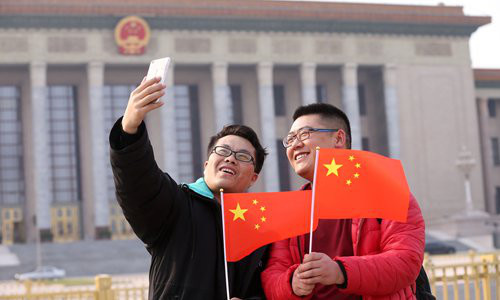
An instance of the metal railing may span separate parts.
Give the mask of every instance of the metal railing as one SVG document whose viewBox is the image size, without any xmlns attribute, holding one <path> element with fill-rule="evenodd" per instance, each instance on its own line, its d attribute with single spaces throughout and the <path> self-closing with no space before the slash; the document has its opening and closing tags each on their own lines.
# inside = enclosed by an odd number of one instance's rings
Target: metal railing
<svg viewBox="0 0 500 300">
<path fill-rule="evenodd" d="M 451 299 L 455 300 L 462 299 L 468 300 L 473 299 L 477 300 L 482 299 L 487 300 L 496 299 L 500 299 L 500 261 L 498 258 L 499 253 L 478 254 L 474 252 L 470 252 L 467 254 L 432 256 L 425 255 L 424 266 L 429 277 L 432 291 L 436 298 L 446 300 Z"/>
<path fill-rule="evenodd" d="M 43 284 L 39 284 L 29 281 L 23 282 L 23 286 L 16 293 L 4 295 L 0 294 L 0 299 L 4 300 L 64 300 L 70 299 L 87 300 L 144 300 L 148 299 L 148 286 L 143 284 L 119 283 L 113 284 L 110 275 L 99 275 L 95 277 L 95 286 L 64 288 L 59 285 Z"/>
</svg>

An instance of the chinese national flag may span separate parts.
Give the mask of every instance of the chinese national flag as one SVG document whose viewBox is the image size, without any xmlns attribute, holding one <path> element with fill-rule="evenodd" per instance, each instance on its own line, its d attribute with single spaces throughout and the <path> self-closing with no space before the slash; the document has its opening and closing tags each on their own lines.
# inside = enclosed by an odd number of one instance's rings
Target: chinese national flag
<svg viewBox="0 0 500 300">
<path fill-rule="evenodd" d="M 338 149 L 320 149 L 316 173 L 315 200 L 315 213 L 319 219 L 371 218 L 389 219 L 406 223 L 410 194 L 404 172 L 400 161 L 388 158 L 371 152 L 354 150 Z"/>
<path fill-rule="evenodd" d="M 239 193 L 223 194 L 226 241 L 226 249 L 227 261 L 233 262 L 241 259 L 248 255 L 255 250 L 267 244 L 309 232 L 310 226 L 310 216 L 312 197 L 312 190 L 301 191 L 266 193 Z M 314 223 L 313 231 L 317 226 L 317 218 Z"/>
</svg>

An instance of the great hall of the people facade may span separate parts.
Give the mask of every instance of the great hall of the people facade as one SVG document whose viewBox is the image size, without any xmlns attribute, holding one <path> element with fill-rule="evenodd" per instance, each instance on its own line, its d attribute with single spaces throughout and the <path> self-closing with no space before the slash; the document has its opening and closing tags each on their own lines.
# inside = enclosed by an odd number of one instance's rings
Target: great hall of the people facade
<svg viewBox="0 0 500 300">
<path fill-rule="evenodd" d="M 470 58 L 469 39 L 474 31 L 491 21 L 488 16 L 465 16 L 461 6 L 420 6 L 241 0 L 186 1 L 152 0 L 139 1 L 115 0 L 65 1 L 5 0 L 0 2 L 0 205 L 3 243 L 34 241 L 36 219 L 43 240 L 66 241 L 81 239 L 122 238 L 132 235 L 116 203 L 108 155 L 108 133 L 115 120 L 123 114 L 130 92 L 143 78 L 152 59 L 169 56 L 173 59 L 167 80 L 167 101 L 163 108 L 148 116 L 146 121 L 159 166 L 179 182 L 191 182 L 201 175 L 209 137 L 225 124 L 242 123 L 253 127 L 270 153 L 258 182 L 251 191 L 296 190 L 302 182 L 289 166 L 280 140 L 289 132 L 293 110 L 300 105 L 315 102 L 327 102 L 341 107 L 351 118 L 354 148 L 372 151 L 401 160 L 412 192 L 419 201 L 429 228 L 471 207 L 495 215 L 500 209 L 500 179 L 498 149 L 500 133 L 500 71 L 479 69 L 475 80 Z M 457 158 L 467 152 L 475 162 L 468 173 L 472 202 L 468 204 L 464 184 L 464 174 L 457 166 Z"/>
</svg>

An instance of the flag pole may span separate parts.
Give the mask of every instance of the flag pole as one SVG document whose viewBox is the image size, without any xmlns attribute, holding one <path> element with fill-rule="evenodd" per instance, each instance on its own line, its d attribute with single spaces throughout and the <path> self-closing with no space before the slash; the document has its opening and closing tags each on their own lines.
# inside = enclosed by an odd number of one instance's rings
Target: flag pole
<svg viewBox="0 0 500 300">
<path fill-rule="evenodd" d="M 223 192 L 223 188 L 221 188 L 220 191 L 220 195 L 222 215 L 222 225 L 223 241 L 224 259 L 225 277 L 226 287 L 227 299 L 230 300 L 229 286 L 228 273 L 228 269 L 226 251 L 226 244 L 225 223 L 225 216 Z"/>
<path fill-rule="evenodd" d="M 312 251 L 313 231 L 314 210 L 315 204 L 315 200 L 316 180 L 317 168 L 319 156 L 319 153 L 320 147 L 316 147 L 315 165 L 314 170 L 313 184 L 312 191 L 311 211 L 310 228 L 309 253 L 313 252 Z"/>
</svg>

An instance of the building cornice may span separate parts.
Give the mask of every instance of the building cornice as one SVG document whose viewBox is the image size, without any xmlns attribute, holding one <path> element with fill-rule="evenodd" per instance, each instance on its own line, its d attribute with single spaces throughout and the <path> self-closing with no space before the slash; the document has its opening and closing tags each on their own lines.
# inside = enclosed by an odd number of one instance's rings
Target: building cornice
<svg viewBox="0 0 500 300">
<path fill-rule="evenodd" d="M 491 22 L 491 18 L 486 16 L 466 16 L 461 6 L 434 6 L 324 2 L 302 1 L 236 0 L 87 0 L 1 0 L 0 5 L 0 27 L 31 28 L 112 28 L 119 18 L 130 15 L 145 17 L 155 29 L 217 30 L 319 32 L 374 33 L 391 34 L 448 35 L 468 36 L 479 27 Z"/>
<path fill-rule="evenodd" d="M 308 32 L 331 33 L 380 34 L 413 35 L 469 36 L 478 28 L 478 24 L 443 24 L 429 23 L 425 24 L 384 22 L 376 22 L 345 20 L 312 20 L 302 19 L 298 20 L 280 19 L 269 19 L 222 17 L 199 17 L 161 16 L 155 17 L 143 16 L 149 24 L 152 29 L 165 30 L 197 30 L 220 31 L 258 31 L 281 32 Z M 67 15 L 1 15 L 0 22 L 0 28 L 11 28 L 38 29 L 42 28 L 95 29 L 113 29 L 123 16 L 106 16 L 84 15 L 77 16 Z"/>
<path fill-rule="evenodd" d="M 474 74 L 475 84 L 476 88 L 500 88 L 500 69 L 474 69 Z"/>
<path fill-rule="evenodd" d="M 476 81 L 475 83 L 475 87 L 477 88 L 488 89 L 495 89 L 500 88 L 500 81 Z"/>
</svg>

